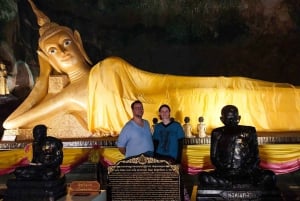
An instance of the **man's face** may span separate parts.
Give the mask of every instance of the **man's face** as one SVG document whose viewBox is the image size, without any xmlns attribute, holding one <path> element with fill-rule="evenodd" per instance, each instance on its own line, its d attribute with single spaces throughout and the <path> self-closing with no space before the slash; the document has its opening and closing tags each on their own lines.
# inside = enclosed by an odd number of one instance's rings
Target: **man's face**
<svg viewBox="0 0 300 201">
<path fill-rule="evenodd" d="M 135 117 L 142 118 L 142 117 L 144 113 L 143 105 L 139 103 L 135 103 L 137 104 L 134 104 L 132 111 L 133 112 L 133 116 Z"/>
<path fill-rule="evenodd" d="M 60 31 L 46 39 L 45 39 L 41 45 L 41 49 L 45 52 L 49 59 L 55 66 L 59 66 L 63 69 L 60 69 L 65 72 L 65 69 L 67 69 L 81 61 L 83 57 L 79 49 L 75 43 L 73 38 L 67 33 L 63 31 Z"/>
</svg>

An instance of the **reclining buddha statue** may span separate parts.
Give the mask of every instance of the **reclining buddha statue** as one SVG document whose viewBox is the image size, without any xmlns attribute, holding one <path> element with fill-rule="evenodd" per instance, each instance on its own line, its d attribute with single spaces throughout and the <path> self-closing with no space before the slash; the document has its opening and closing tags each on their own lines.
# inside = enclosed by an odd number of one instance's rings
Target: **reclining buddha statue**
<svg viewBox="0 0 300 201">
<path fill-rule="evenodd" d="M 107 135 L 118 135 L 122 127 L 131 116 L 130 102 L 137 99 L 143 102 L 145 110 L 144 117 L 150 121 L 153 117 L 157 117 L 156 109 L 164 102 L 174 109 L 175 119 L 182 123 L 185 116 L 190 116 L 192 126 L 197 124 L 199 113 L 206 117 L 206 128 L 208 133 L 213 128 L 220 126 L 220 122 L 215 118 L 224 104 L 234 104 L 245 114 L 243 120 L 256 127 L 258 131 L 275 131 L 300 130 L 300 105 L 300 89 L 290 84 L 276 83 L 240 77 L 221 77 L 179 76 L 146 72 L 135 67 L 119 57 L 109 57 L 93 65 L 84 49 L 80 34 L 77 30 L 73 31 L 69 28 L 54 23 L 29 0 L 35 14 L 40 27 L 39 32 L 40 36 L 37 51 L 39 59 L 40 73 L 35 85 L 27 98 L 6 120 L 2 126 L 6 129 L 29 129 L 38 124 L 44 124 L 48 126 L 50 120 L 57 119 L 59 115 L 67 114 L 73 116 L 83 129 L 93 134 Z M 49 93 L 48 82 L 53 73 L 64 75 L 67 81 L 61 90 L 55 93 Z"/>
</svg>

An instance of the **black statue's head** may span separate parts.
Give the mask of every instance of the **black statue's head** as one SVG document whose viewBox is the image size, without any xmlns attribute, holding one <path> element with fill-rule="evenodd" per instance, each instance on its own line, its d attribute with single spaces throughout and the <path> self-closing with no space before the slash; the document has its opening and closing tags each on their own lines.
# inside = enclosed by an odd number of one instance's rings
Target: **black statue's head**
<svg viewBox="0 0 300 201">
<path fill-rule="evenodd" d="M 239 114 L 238 109 L 236 106 L 232 105 L 227 105 L 223 107 L 221 111 L 221 116 L 220 118 L 224 125 L 227 126 L 235 126 L 239 124 L 241 117 Z"/>
<path fill-rule="evenodd" d="M 185 123 L 189 123 L 190 122 L 190 118 L 189 117 L 185 117 L 184 120 Z"/>
<path fill-rule="evenodd" d="M 158 122 L 158 118 L 153 118 L 152 120 L 153 124 L 157 124 Z"/>
<path fill-rule="evenodd" d="M 46 138 L 47 134 L 47 128 L 46 126 L 41 124 L 42 125 L 38 125 L 33 128 L 33 136 L 35 141 L 40 141 Z"/>
<path fill-rule="evenodd" d="M 200 116 L 198 119 L 198 121 L 199 123 L 204 122 L 204 117 Z"/>
</svg>

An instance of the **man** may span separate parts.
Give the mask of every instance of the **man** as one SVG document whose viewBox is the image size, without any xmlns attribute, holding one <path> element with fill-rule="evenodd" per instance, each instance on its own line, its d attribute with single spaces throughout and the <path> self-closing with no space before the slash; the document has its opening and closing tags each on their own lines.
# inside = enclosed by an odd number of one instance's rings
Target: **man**
<svg viewBox="0 0 300 201">
<path fill-rule="evenodd" d="M 230 187 L 241 184 L 251 186 L 257 186 L 265 188 L 273 188 L 275 185 L 275 174 L 269 170 L 263 170 L 259 168 L 260 159 L 259 158 L 259 153 L 256 130 L 255 127 L 238 125 L 240 121 L 241 116 L 239 115 L 238 108 L 233 105 L 227 105 L 222 108 L 220 120 L 224 123 L 224 127 L 220 127 L 213 130 L 211 136 L 211 140 L 210 155 L 212 164 L 215 166 L 215 170 L 210 172 L 201 172 L 199 175 L 200 186 L 205 187 L 219 187 L 223 188 Z"/>
<path fill-rule="evenodd" d="M 117 146 L 122 154 L 124 154 L 126 158 L 133 156 L 135 156 L 143 153 L 150 156 L 153 156 L 154 147 L 153 146 L 152 136 L 149 123 L 148 121 L 142 118 L 144 113 L 143 105 L 141 101 L 137 100 L 131 104 L 131 107 L 133 115 L 132 119 L 128 121 L 124 127 L 122 129 L 118 138 L 117 145 Z"/>
</svg>

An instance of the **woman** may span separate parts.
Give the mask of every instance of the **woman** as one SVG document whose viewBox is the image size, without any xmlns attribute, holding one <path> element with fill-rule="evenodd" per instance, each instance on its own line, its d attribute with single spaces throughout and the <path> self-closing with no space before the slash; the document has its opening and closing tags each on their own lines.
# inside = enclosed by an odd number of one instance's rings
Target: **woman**
<svg viewBox="0 0 300 201">
<path fill-rule="evenodd" d="M 156 124 L 153 135 L 154 148 L 155 156 L 159 158 L 165 159 L 179 164 L 181 163 L 182 149 L 183 144 L 184 132 L 182 127 L 180 123 L 174 120 L 172 120 L 170 114 L 171 110 L 169 106 L 165 104 L 164 104 L 160 106 L 159 111 L 159 116 L 161 120 L 161 122 L 157 124 Z"/>
</svg>

